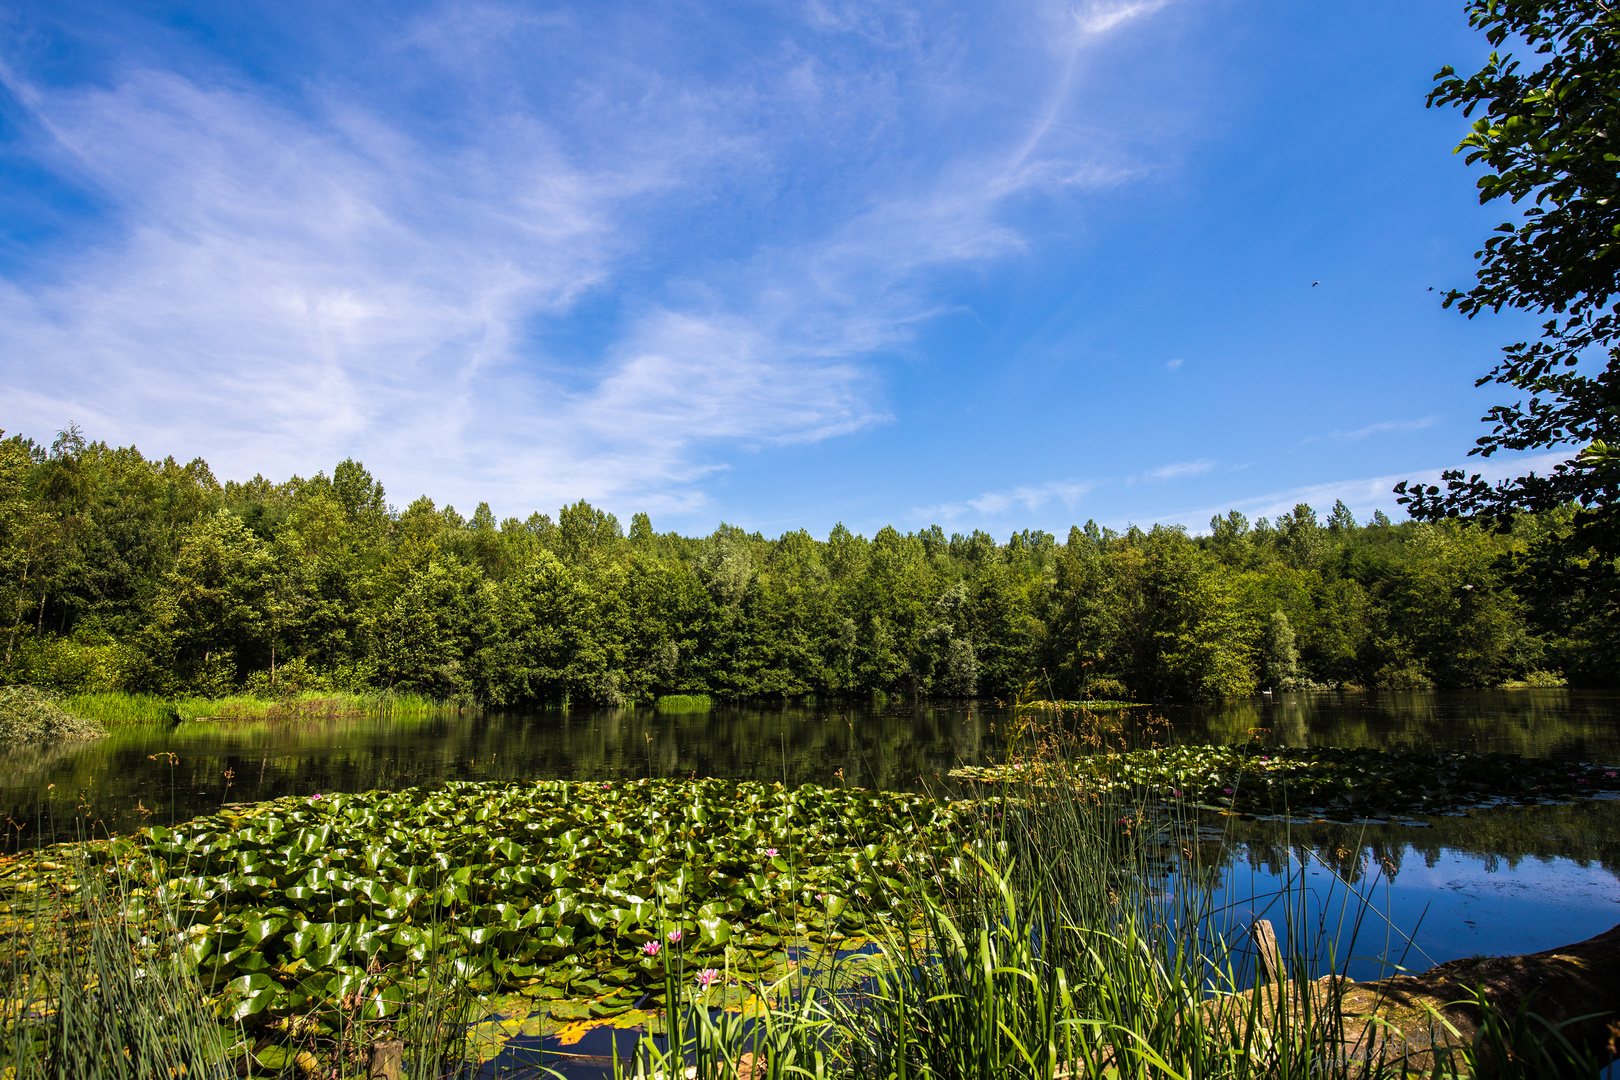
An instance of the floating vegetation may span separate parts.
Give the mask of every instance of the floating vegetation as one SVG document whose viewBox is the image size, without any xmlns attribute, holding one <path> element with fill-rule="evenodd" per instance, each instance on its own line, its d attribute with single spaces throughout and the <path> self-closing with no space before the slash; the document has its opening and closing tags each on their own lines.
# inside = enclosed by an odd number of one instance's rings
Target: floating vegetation
<svg viewBox="0 0 1620 1080">
<path fill-rule="evenodd" d="M 1056 700 L 1036 700 L 1019 703 L 1019 708 L 1023 710 L 1095 711 L 1113 710 L 1136 707 L 1141 707 L 1140 703 L 1115 700 L 1080 700 L 1076 701 Z"/>
<path fill-rule="evenodd" d="M 105 737 L 107 733 L 101 725 L 74 715 L 63 708 L 56 694 L 26 685 L 0 687 L 0 743 L 18 743 L 76 739 L 93 739 Z"/>
<path fill-rule="evenodd" d="M 621 783 L 459 783 L 440 789 L 280 799 L 99 845 L 110 868 L 138 857 L 151 860 L 162 886 L 154 894 L 164 908 L 190 918 L 187 950 L 211 993 L 224 994 L 232 1017 L 272 1019 L 343 999 L 364 983 L 379 1015 L 386 1015 L 410 997 L 404 973 L 434 951 L 454 954 L 458 976 L 480 992 L 516 991 L 553 1004 L 552 1015 L 579 1020 L 625 1013 L 661 985 L 664 949 L 678 950 L 687 965 L 755 975 L 775 970 L 790 947 L 846 944 L 887 919 L 917 864 L 946 853 L 955 807 L 917 795 L 715 780 L 641 781 Z M 47 848 L 0 867 L 0 900 L 27 899 L 62 862 Z"/>
<path fill-rule="evenodd" d="M 1510 754 L 1350 748 L 1266 748 L 1222 746 L 1174 746 L 1123 753 L 1078 757 L 1056 766 L 1034 763 L 954 769 L 951 777 L 982 782 L 1025 781 L 1080 784 L 1097 790 L 1140 792 L 1150 799 L 1187 804 L 1203 810 L 1258 815 L 1316 814 L 1328 817 L 1383 817 L 1393 814 L 1437 814 L 1505 804 L 1565 801 L 1620 790 L 1620 768 L 1522 757 Z"/>
</svg>

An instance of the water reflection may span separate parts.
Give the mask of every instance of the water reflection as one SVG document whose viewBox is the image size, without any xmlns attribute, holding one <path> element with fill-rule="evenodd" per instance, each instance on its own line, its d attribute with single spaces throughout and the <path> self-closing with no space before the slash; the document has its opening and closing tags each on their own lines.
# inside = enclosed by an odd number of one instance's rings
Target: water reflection
<svg viewBox="0 0 1620 1080">
<path fill-rule="evenodd" d="M 454 780 L 581 779 L 703 776 L 915 790 L 930 786 L 959 762 L 983 763 L 995 740 L 991 732 L 997 712 L 971 706 L 871 708 L 796 706 L 666 714 L 647 710 L 573 710 L 526 715 L 472 714 L 296 723 L 183 724 L 172 728 L 125 728 L 96 743 L 34 746 L 12 750 L 0 759 L 0 803 L 26 837 L 72 836 L 73 820 L 88 818 L 116 832 L 150 821 L 163 824 L 213 811 L 225 802 L 256 801 L 290 794 L 406 788 Z"/>
<path fill-rule="evenodd" d="M 86 816 L 118 832 L 151 821 L 184 820 L 227 803 L 317 792 L 392 789 L 470 779 L 593 779 L 689 775 L 914 789 L 941 786 L 941 776 L 957 764 L 983 764 L 996 757 L 1007 729 L 1005 708 L 979 705 L 838 704 L 749 707 L 669 714 L 645 710 L 572 710 L 520 715 L 467 714 L 290 723 L 185 724 L 174 728 L 128 727 L 97 743 L 20 747 L 0 756 L 0 805 L 28 838 L 72 834 L 72 821 Z M 1195 742 L 1244 742 L 1255 730 L 1288 745 L 1410 746 L 1486 750 L 1620 762 L 1620 693 L 1558 690 L 1290 695 L 1148 711 L 1168 722 L 1170 738 Z M 1577 831 L 1571 817 L 1554 830 Z M 1137 737 L 1163 730 L 1144 724 Z"/>
<path fill-rule="evenodd" d="M 1251 731 L 1265 731 L 1278 742 L 1292 746 L 1350 746 L 1436 748 L 1515 753 L 1528 756 L 1620 762 L 1620 693 L 1609 691 L 1572 691 L 1562 688 L 1483 691 L 1339 692 L 1282 694 L 1160 710 L 1180 742 L 1227 744 L 1246 740 Z"/>
<path fill-rule="evenodd" d="M 103 742 L 22 747 L 0 755 L 0 803 L 12 821 L 11 844 L 70 838 L 88 821 L 118 831 L 210 813 L 222 804 L 317 792 L 395 789 L 454 780 L 708 776 L 903 789 L 938 788 L 951 767 L 993 761 L 1008 729 L 1006 709 L 985 705 L 791 705 L 666 714 L 645 710 L 554 711 L 529 715 L 460 714 L 286 724 L 204 724 L 122 729 Z M 1588 937 L 1620 921 L 1620 801 L 1509 809 L 1423 820 L 1427 827 L 1231 821 L 1206 838 L 1206 855 L 1235 925 L 1268 914 L 1286 930 L 1266 900 L 1305 865 L 1318 929 L 1336 927 L 1346 896 L 1322 867 L 1329 867 L 1367 896 L 1360 937 L 1341 939 L 1339 955 L 1356 954 L 1352 974 L 1376 976 L 1387 958 L 1415 967 L 1465 954 L 1528 952 Z M 1288 745 L 1399 746 L 1499 751 L 1620 763 L 1620 694 L 1525 689 L 1464 693 L 1298 694 L 1155 711 L 1178 742 L 1245 742 L 1255 730 Z M 1165 730 L 1135 723 L 1137 739 Z M 1413 935 L 1410 951 L 1388 926 Z"/>
</svg>

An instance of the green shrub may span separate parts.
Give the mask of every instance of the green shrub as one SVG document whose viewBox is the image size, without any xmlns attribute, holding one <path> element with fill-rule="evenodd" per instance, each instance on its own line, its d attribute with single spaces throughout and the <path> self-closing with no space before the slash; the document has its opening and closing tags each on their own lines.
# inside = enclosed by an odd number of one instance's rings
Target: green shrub
<svg viewBox="0 0 1620 1080">
<path fill-rule="evenodd" d="M 6 674 L 8 681 L 35 686 L 66 694 L 104 692 L 118 689 L 125 685 L 141 660 L 136 652 L 104 635 L 87 632 L 68 637 L 29 634 L 19 639 L 13 662 Z"/>
<path fill-rule="evenodd" d="M 0 743 L 32 742 L 65 739 L 90 739 L 103 737 L 108 733 L 100 725 L 73 715 L 62 708 L 56 695 L 32 686 L 20 685 L 0 688 Z"/>
<path fill-rule="evenodd" d="M 1559 688 L 1568 686 L 1566 678 L 1559 672 L 1540 670 L 1535 670 L 1527 673 L 1522 680 L 1514 680 L 1502 684 L 1507 688 Z"/>
</svg>

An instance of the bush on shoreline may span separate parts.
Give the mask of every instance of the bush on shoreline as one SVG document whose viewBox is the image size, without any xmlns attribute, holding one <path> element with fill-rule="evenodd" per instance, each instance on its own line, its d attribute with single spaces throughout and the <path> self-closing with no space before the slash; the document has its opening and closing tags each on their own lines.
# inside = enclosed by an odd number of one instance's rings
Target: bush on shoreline
<svg viewBox="0 0 1620 1080">
<path fill-rule="evenodd" d="M 55 695 L 30 685 L 0 687 L 0 743 L 8 744 L 69 739 L 93 739 L 105 737 L 108 733 L 101 725 L 76 715 L 64 709 Z"/>
</svg>

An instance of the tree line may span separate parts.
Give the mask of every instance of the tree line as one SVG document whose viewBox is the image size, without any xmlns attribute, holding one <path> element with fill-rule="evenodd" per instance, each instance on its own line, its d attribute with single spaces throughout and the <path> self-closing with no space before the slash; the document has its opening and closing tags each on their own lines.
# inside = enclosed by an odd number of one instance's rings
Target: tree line
<svg viewBox="0 0 1620 1080">
<path fill-rule="evenodd" d="M 1250 693 L 1258 688 L 1492 686 L 1514 679 L 1610 681 L 1592 641 L 1608 631 L 1539 607 L 1520 581 L 1524 552 L 1563 525 L 1558 512 L 1524 516 L 1505 532 L 1458 520 L 1357 523 L 1341 502 L 1323 518 L 1303 503 L 1272 521 L 1231 513 L 1213 520 L 1206 536 L 1167 526 L 1117 532 L 1088 523 L 1063 537 L 1028 529 L 1000 541 L 987 534 L 884 528 L 868 539 L 839 525 L 823 540 L 799 529 L 772 539 L 724 524 L 704 538 L 657 532 L 645 513 L 621 522 L 586 502 L 498 522 L 485 503 L 468 518 L 423 496 L 398 511 L 362 464 L 349 459 L 316 477 L 220 483 L 201 459 L 186 464 L 88 440 L 74 428 L 47 445 L 16 435 L 0 440 L 0 601 L 5 637 L 0 679 L 76 692 L 118 690 L 174 695 L 389 689 L 504 708 L 646 702 L 667 694 L 706 694 L 723 699 L 869 694 L 1009 697 L 1034 679 L 1042 696 L 1181 700 Z"/>
</svg>

